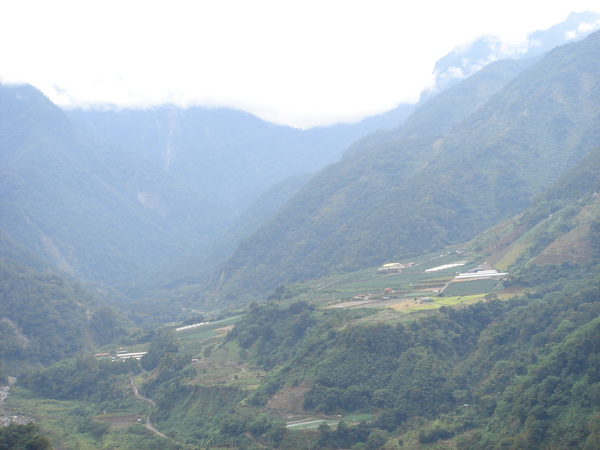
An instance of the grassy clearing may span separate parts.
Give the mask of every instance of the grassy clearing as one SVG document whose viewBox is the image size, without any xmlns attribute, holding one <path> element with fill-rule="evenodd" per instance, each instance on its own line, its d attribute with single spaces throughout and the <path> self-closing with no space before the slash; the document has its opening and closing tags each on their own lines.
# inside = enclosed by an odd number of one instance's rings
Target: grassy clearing
<svg viewBox="0 0 600 450">
<path fill-rule="evenodd" d="M 177 332 L 178 339 L 181 345 L 181 350 L 194 355 L 200 355 L 203 349 L 209 345 L 219 342 L 227 333 L 243 316 L 237 316 L 218 321 L 195 328 L 184 330 Z"/>
<path fill-rule="evenodd" d="M 368 421 L 373 419 L 373 415 L 371 414 L 366 413 L 364 414 L 353 414 L 347 415 L 340 419 L 338 420 L 342 420 L 349 423 L 357 423 L 363 421 Z"/>
<path fill-rule="evenodd" d="M 241 314 L 237 316 L 205 324 L 195 328 L 183 330 L 177 332 L 178 337 L 184 340 L 191 340 L 204 339 L 216 336 L 222 333 L 220 330 L 228 326 L 233 325 L 243 318 Z"/>
</svg>

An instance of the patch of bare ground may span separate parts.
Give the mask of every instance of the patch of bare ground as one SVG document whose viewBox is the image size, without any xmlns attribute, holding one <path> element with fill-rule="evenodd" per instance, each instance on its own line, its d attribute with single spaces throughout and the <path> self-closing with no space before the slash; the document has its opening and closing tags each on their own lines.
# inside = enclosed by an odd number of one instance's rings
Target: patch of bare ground
<svg viewBox="0 0 600 450">
<path fill-rule="evenodd" d="M 298 415 L 304 413 L 303 406 L 304 395 L 309 390 L 309 386 L 304 383 L 294 386 L 286 386 L 276 393 L 266 404 L 266 408 L 277 412 L 283 415 Z"/>
<path fill-rule="evenodd" d="M 559 264 L 567 261 L 579 264 L 589 261 L 591 257 L 591 245 L 589 241 L 577 241 L 559 240 L 552 243 L 537 256 L 533 262 L 536 264 Z"/>
<path fill-rule="evenodd" d="M 501 298 L 509 298 L 514 296 L 518 296 L 523 294 L 523 288 L 519 287 L 511 287 L 509 288 L 505 288 L 501 290 L 494 292 Z"/>
</svg>

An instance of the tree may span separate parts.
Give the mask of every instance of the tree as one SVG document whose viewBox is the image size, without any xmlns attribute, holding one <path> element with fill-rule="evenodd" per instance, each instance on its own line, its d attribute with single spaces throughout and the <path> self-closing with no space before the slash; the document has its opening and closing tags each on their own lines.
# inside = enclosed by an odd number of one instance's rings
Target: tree
<svg viewBox="0 0 600 450">
<path fill-rule="evenodd" d="M 326 422 L 324 422 L 319 425 L 318 430 L 319 434 L 318 445 L 321 446 L 325 447 L 330 445 L 330 442 L 333 435 L 333 431 L 332 430 Z"/>
<path fill-rule="evenodd" d="M 372 430 L 366 442 L 366 450 L 375 450 L 383 448 L 383 447 L 389 438 L 389 432 L 377 428 Z"/>
<path fill-rule="evenodd" d="M 150 371 L 157 367 L 161 359 L 169 353 L 177 353 L 179 348 L 177 338 L 173 329 L 160 329 L 150 343 L 147 354 L 143 356 L 141 362 L 142 366 L 145 370 Z"/>
<path fill-rule="evenodd" d="M 0 428 L 0 450 L 18 449 L 37 450 L 42 450 L 51 449 L 52 445 L 47 437 L 40 434 L 36 425 L 32 423 L 25 425 L 20 425 L 15 423 L 11 423 L 6 427 Z"/>
</svg>

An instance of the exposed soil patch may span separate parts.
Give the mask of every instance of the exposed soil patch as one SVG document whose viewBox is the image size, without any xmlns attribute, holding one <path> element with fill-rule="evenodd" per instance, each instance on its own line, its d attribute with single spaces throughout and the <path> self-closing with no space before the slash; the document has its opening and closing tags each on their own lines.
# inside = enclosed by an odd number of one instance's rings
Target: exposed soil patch
<svg viewBox="0 0 600 450">
<path fill-rule="evenodd" d="M 582 264 L 590 260 L 591 256 L 591 246 L 589 241 L 580 241 L 576 242 L 572 241 L 555 241 L 540 253 L 534 260 L 534 264 L 560 264 L 567 261 Z"/>
<path fill-rule="evenodd" d="M 234 328 L 234 325 L 227 325 L 214 330 L 218 333 L 216 334 L 226 334 Z"/>
<path fill-rule="evenodd" d="M 309 390 L 309 386 L 305 383 L 292 387 L 285 387 L 279 391 L 268 401 L 266 407 L 269 409 L 274 410 L 282 414 L 302 414 L 304 411 L 302 407 L 305 393 Z"/>
</svg>

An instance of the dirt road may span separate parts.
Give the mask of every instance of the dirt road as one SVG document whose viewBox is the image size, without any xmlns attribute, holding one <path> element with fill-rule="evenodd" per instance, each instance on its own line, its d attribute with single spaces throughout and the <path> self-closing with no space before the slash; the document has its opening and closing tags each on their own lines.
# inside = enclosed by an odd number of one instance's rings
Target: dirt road
<svg viewBox="0 0 600 450">
<path fill-rule="evenodd" d="M 131 382 L 134 394 L 136 398 L 143 401 L 147 403 L 153 407 L 157 407 L 154 401 L 143 396 L 139 392 L 132 379 Z M 150 420 L 148 414 L 145 421 L 145 427 L 157 435 L 165 438 L 169 437 L 154 428 Z"/>
</svg>

